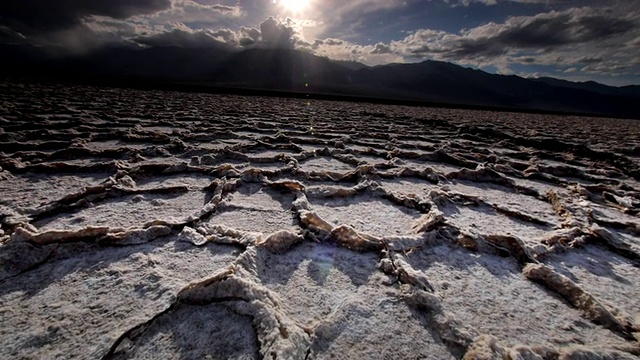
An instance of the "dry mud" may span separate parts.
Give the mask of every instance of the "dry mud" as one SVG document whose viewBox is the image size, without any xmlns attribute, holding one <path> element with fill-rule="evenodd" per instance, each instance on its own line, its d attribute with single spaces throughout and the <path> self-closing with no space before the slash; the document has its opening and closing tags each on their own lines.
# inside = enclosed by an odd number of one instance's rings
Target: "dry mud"
<svg viewBox="0 0 640 360">
<path fill-rule="evenodd" d="M 634 359 L 640 354 L 640 127 L 636 121 L 247 97 L 11 83 L 0 86 L 0 357 L 4 359 L 158 359 L 249 359 L 400 358 L 442 359 Z"/>
</svg>

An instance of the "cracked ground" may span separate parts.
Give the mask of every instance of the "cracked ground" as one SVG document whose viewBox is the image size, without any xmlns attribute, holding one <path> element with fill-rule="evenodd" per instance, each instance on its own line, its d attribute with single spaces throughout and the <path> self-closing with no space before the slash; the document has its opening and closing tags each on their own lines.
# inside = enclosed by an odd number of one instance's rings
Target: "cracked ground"
<svg viewBox="0 0 640 360">
<path fill-rule="evenodd" d="M 285 99 L 53 85 L 5 83 L 0 88 L 0 357 L 4 359 L 254 359 L 408 359 L 636 359 L 640 354 L 640 132 L 638 121 Z"/>
</svg>

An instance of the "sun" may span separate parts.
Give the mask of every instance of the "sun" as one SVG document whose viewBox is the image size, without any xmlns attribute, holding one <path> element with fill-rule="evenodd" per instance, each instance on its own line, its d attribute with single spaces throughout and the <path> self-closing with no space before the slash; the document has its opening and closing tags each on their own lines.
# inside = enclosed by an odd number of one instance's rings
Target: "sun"
<svg viewBox="0 0 640 360">
<path fill-rule="evenodd" d="M 301 12 L 309 6 L 309 0 L 276 0 L 282 7 L 287 10 L 294 13 L 299 13 Z"/>
</svg>

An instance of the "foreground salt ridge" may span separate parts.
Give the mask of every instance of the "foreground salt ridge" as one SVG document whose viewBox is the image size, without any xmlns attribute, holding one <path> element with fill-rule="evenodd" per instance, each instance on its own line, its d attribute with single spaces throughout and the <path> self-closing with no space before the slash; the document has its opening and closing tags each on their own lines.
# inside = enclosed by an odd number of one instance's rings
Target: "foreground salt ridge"
<svg viewBox="0 0 640 360">
<path fill-rule="evenodd" d="M 6 151 L 0 159 L 2 286 L 3 329 L 0 338 L 5 357 L 156 358 L 159 351 L 169 357 L 241 357 L 314 358 L 334 357 L 529 358 L 633 358 L 639 354 L 640 307 L 638 163 L 634 154 L 613 144 L 598 151 L 570 139 L 512 135 L 519 124 L 497 113 L 494 129 L 474 125 L 470 117 L 482 113 L 427 110 L 376 106 L 374 110 L 351 104 L 316 104 L 312 111 L 296 101 L 252 98 L 255 108 L 241 109 L 243 98 L 172 94 L 200 102 L 200 116 L 181 115 L 160 105 L 142 124 L 167 126 L 169 131 L 131 124 L 125 118 L 133 103 L 107 114 L 100 105 L 79 110 L 52 102 L 48 110 L 22 104 L 23 96 L 5 91 L 2 138 Z M 218 313 L 206 315 L 215 323 L 199 323 L 218 337 L 202 338 L 175 314 L 195 318 L 206 308 Z M 607 269 L 597 269 L 588 258 L 611 259 Z M 148 93 L 132 92 L 151 106 L 159 102 Z M 91 89 L 84 92 L 109 100 L 109 90 Z M 223 340 L 225 331 L 234 334 L 241 348 Z M 56 197 L 45 184 L 55 181 L 61 187 Z M 33 199 L 20 193 L 23 187 L 33 188 Z M 91 316 L 92 322 L 69 321 L 80 316 Z M 496 310 L 514 319 L 495 319 Z M 554 120 L 531 116 L 552 127 Z M 277 103 L 278 113 L 262 114 Z M 497 306 L 486 302 L 498 293 Z M 24 91 L 50 91 L 45 86 Z M 570 256 L 588 253 L 587 260 Z"/>
</svg>

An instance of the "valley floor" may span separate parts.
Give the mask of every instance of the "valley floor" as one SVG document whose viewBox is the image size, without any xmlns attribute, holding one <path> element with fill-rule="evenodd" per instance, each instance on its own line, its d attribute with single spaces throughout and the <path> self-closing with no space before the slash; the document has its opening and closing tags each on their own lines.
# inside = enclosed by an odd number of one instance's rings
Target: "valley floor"
<svg viewBox="0 0 640 360">
<path fill-rule="evenodd" d="M 640 354 L 640 129 L 639 121 L 302 100 L 71 86 L 5 83 L 0 86 L 0 353 L 2 359 L 169 359 L 336 358 L 433 359 L 636 359 Z"/>
</svg>

